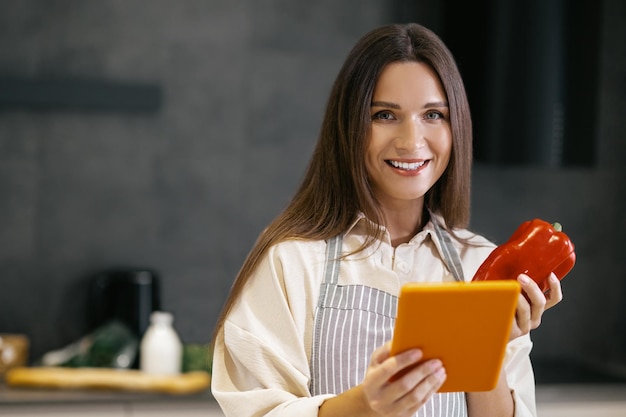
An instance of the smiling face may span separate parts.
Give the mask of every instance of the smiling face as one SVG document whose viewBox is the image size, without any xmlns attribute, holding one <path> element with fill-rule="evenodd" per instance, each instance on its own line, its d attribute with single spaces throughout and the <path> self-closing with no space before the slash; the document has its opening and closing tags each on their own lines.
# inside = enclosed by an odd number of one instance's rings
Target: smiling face
<svg viewBox="0 0 626 417">
<path fill-rule="evenodd" d="M 426 64 L 415 62 L 390 63 L 382 72 L 374 90 L 371 105 L 371 122 L 369 142 L 366 153 L 366 168 L 374 193 L 384 208 L 421 208 L 427 191 L 434 185 L 444 172 L 450 159 L 452 140 L 448 106 L 444 90 L 435 72 Z"/>
</svg>

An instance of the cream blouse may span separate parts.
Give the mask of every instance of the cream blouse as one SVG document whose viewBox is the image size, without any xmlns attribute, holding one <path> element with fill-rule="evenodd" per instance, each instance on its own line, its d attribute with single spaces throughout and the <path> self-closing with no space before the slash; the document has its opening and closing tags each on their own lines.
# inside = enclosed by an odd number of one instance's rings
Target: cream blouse
<svg viewBox="0 0 626 417">
<path fill-rule="evenodd" d="M 288 240 L 271 247 L 256 269 L 230 313 L 217 337 L 214 352 L 212 374 L 212 392 L 227 417 L 268 416 L 290 416 L 313 417 L 318 415 L 319 406 L 332 395 L 312 396 L 309 390 L 311 376 L 310 363 L 316 306 L 324 273 L 326 250 L 326 241 Z M 433 224 L 429 223 L 407 243 L 392 248 L 389 235 L 364 251 L 342 260 L 339 278 L 342 283 L 364 285 L 397 295 L 402 284 L 409 282 L 455 281 L 443 260 L 442 243 L 437 238 Z M 513 393 L 515 404 L 515 417 L 535 416 L 535 381 L 529 356 L 532 346 L 530 336 L 526 335 L 508 343 L 504 364 L 508 383 Z M 481 263 L 495 247 L 493 243 L 466 230 L 456 230 L 457 237 L 470 240 L 471 244 L 453 240 L 462 262 L 465 279 L 470 280 Z M 360 217 L 343 237 L 343 254 L 356 249 L 365 241 L 365 218 Z"/>
</svg>

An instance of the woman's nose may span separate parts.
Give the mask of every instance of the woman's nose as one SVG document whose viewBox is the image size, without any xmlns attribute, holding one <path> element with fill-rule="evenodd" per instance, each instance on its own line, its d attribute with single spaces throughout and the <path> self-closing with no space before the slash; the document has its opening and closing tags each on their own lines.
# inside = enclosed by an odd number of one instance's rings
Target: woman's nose
<svg viewBox="0 0 626 417">
<path fill-rule="evenodd" d="M 417 120 L 410 119 L 402 122 L 396 141 L 396 145 L 398 149 L 406 151 L 408 153 L 414 152 L 425 145 L 424 129 Z"/>
</svg>

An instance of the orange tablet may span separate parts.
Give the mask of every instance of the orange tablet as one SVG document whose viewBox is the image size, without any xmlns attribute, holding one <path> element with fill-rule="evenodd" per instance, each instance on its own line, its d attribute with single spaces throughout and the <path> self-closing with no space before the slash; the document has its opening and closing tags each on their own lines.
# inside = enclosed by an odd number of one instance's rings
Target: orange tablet
<svg viewBox="0 0 626 417">
<path fill-rule="evenodd" d="M 441 358 L 448 377 L 438 392 L 467 392 L 492 390 L 497 383 L 513 321 L 521 288 L 517 281 L 511 280 L 493 281 L 436 283 L 412 283 L 404 285 L 401 289 L 398 304 L 398 310 L 392 342 L 392 355 L 416 347 L 422 349 L 425 359 Z"/>
</svg>

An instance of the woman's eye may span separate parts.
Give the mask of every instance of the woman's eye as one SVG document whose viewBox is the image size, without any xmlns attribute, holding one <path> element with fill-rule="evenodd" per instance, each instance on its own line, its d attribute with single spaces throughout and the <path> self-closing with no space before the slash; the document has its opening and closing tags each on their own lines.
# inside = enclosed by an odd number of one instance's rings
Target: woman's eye
<svg viewBox="0 0 626 417">
<path fill-rule="evenodd" d="M 382 120 L 394 120 L 394 117 L 392 113 L 388 111 L 381 111 L 374 114 L 373 119 Z"/>
<path fill-rule="evenodd" d="M 444 117 L 444 116 L 441 112 L 437 111 L 431 111 L 426 114 L 425 118 L 429 120 L 434 120 L 443 119 Z"/>
</svg>

